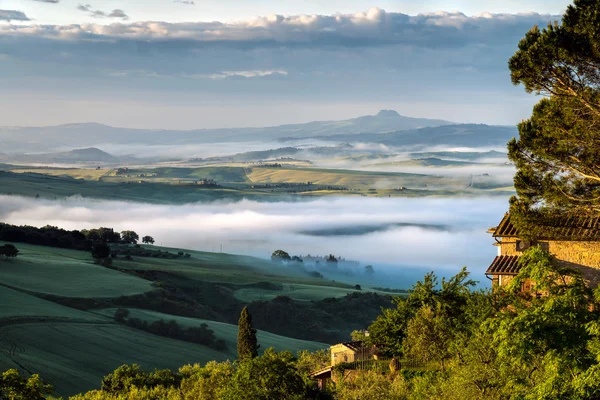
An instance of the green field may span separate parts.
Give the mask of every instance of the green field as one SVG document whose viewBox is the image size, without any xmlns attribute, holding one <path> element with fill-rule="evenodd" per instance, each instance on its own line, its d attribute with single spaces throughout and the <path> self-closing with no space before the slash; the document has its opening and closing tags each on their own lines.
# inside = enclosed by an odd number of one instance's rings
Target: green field
<svg viewBox="0 0 600 400">
<path fill-rule="evenodd" d="M 244 288 L 234 291 L 234 297 L 244 302 L 261 301 L 270 300 L 278 296 L 286 296 L 299 301 L 315 301 L 330 298 L 342 297 L 352 293 L 358 293 L 362 292 L 356 289 L 301 284 L 284 284 L 282 290 L 271 290 L 259 288 Z"/>
<path fill-rule="evenodd" d="M 95 265 L 87 252 L 15 243 L 20 252 L 16 259 L 0 260 L 0 304 L 11 305 L 0 308 L 0 371 L 16 367 L 27 373 L 39 373 L 55 387 L 58 395 L 66 396 L 98 387 L 102 377 L 122 364 L 138 363 L 147 369 L 160 368 L 178 368 L 184 364 L 236 358 L 237 322 L 240 306 L 256 300 L 270 299 L 280 295 L 288 296 L 309 307 L 312 301 L 357 292 L 349 285 L 310 277 L 304 271 L 251 257 L 184 250 L 191 254 L 190 258 L 168 259 L 134 256 L 132 261 L 116 258 L 111 268 Z M 112 318 L 122 299 L 139 302 L 125 307 L 130 310 L 130 316 L 148 321 L 175 320 L 184 328 L 206 323 L 227 345 L 227 350 L 218 351 L 208 347 L 159 336 L 118 324 Z M 277 350 L 317 350 L 328 346 L 317 341 L 301 340 L 264 331 L 257 333 L 262 350 L 272 346 Z M 351 328 L 343 323 L 328 323 L 324 329 L 346 335 L 358 326 L 353 316 Z M 175 294 L 177 299 L 192 296 L 191 303 L 173 301 L 173 297 L 162 297 L 165 302 L 157 302 L 155 296 L 166 292 Z M 156 250 L 175 252 L 180 250 L 149 246 Z M 185 317 L 180 315 L 206 316 L 213 319 Z M 288 330 L 283 334 L 293 336 L 296 331 Z M 159 308 L 174 306 L 173 312 Z"/>
<path fill-rule="evenodd" d="M 154 289 L 151 282 L 94 264 L 88 252 L 28 245 L 19 243 L 18 248 L 20 252 L 17 258 L 1 264 L 2 273 L 0 283 L 13 287 L 39 293 L 58 295 L 66 297 L 116 297 L 122 295 L 131 295 L 146 292 Z"/>
<path fill-rule="evenodd" d="M 123 364 L 137 363 L 147 369 L 162 368 L 176 369 L 185 364 L 198 362 L 203 363 L 212 360 L 224 360 L 229 358 L 222 353 L 203 346 L 154 335 L 114 324 L 48 323 L 25 323 L 0 327 L 0 369 L 4 370 L 17 367 L 30 373 L 39 373 L 54 386 L 59 396 L 71 395 L 94 388 L 99 388 L 102 377 Z"/>
<path fill-rule="evenodd" d="M 491 178 L 483 181 L 480 186 L 472 186 L 470 176 L 437 176 L 435 166 L 431 167 L 431 174 L 423 174 L 298 167 L 286 165 L 280 168 L 220 165 L 216 166 L 192 168 L 172 167 L 132 169 L 118 175 L 115 170 L 42 168 L 9 168 L 5 171 L 0 171 L 0 194 L 9 194 L 56 199 L 77 195 L 94 198 L 168 204 L 181 204 L 222 200 L 235 201 L 246 199 L 261 201 L 276 201 L 298 199 L 307 196 L 383 196 L 402 197 L 507 195 L 491 189 L 503 186 Z M 201 186 L 193 183 L 204 178 L 214 179 L 219 186 Z"/>
<path fill-rule="evenodd" d="M 32 320 L 45 318 L 52 319 L 66 319 L 78 321 L 105 321 L 106 319 L 93 314 L 67 307 L 12 289 L 0 285 L 0 304 L 6 305 L 0 308 L 0 326 L 4 323 L 15 319 Z M 0 266 L 5 267 L 4 263 Z"/>
<path fill-rule="evenodd" d="M 196 327 L 204 323 L 208 325 L 215 333 L 218 339 L 224 339 L 228 348 L 223 354 L 233 361 L 237 356 L 237 325 L 200 319 L 176 316 L 152 311 L 137 309 L 128 309 L 130 312 L 129 317 L 139 319 L 150 322 L 162 319 L 166 321 L 171 320 L 175 320 L 181 327 Z M 295 353 L 302 350 L 308 350 L 313 351 L 329 347 L 329 345 L 321 343 L 294 339 L 258 330 L 257 337 L 263 351 L 268 348 L 272 347 L 279 351 L 287 350 Z M 112 317 L 115 313 L 116 309 L 112 308 L 96 311 L 103 316 Z"/>
</svg>

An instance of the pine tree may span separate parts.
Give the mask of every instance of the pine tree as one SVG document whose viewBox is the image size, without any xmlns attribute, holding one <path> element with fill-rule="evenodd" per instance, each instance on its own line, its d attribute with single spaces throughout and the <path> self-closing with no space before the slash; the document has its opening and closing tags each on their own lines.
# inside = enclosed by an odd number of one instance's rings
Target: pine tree
<svg viewBox="0 0 600 400">
<path fill-rule="evenodd" d="M 517 167 L 515 186 L 518 196 L 511 201 L 511 213 L 521 218 L 523 222 L 540 218 L 529 218 L 528 214 L 556 215 L 590 213 L 596 214 L 600 209 L 600 43 L 600 3 L 596 0 L 575 0 L 574 5 L 569 6 L 560 24 L 556 23 L 541 29 L 536 26 L 530 30 L 519 44 L 519 49 L 509 62 L 513 84 L 523 84 L 525 91 L 545 96 L 534 108 L 532 117 L 519 124 L 519 138 L 509 142 L 509 157 Z"/>
<path fill-rule="evenodd" d="M 241 313 L 238 325 L 238 342 L 237 344 L 238 360 L 243 361 L 257 357 L 259 346 L 257 342 L 256 331 L 253 327 L 252 322 L 252 317 L 247 308 L 245 306 Z"/>
</svg>

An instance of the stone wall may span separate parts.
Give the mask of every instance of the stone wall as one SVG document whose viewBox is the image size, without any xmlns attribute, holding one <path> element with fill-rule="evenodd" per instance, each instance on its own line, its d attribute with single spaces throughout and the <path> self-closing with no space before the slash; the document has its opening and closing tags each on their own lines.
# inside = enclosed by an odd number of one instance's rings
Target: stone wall
<svg viewBox="0 0 600 400">
<path fill-rule="evenodd" d="M 596 287 L 600 282 L 600 242 L 578 241 L 544 241 L 537 243 L 543 246 L 554 256 L 566 266 L 575 268 L 581 271 L 585 278 L 591 286 Z M 500 244 L 500 254 L 510 256 L 519 256 L 524 252 L 517 249 L 517 238 L 503 238 Z M 502 286 L 506 285 L 511 278 L 504 275 L 499 283 Z M 524 251 L 527 246 L 522 246 Z"/>
</svg>

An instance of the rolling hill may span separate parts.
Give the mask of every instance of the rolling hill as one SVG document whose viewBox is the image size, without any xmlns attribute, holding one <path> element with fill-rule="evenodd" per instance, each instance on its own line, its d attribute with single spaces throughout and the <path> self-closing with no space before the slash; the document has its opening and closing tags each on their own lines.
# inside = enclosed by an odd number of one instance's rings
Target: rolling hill
<svg viewBox="0 0 600 400">
<path fill-rule="evenodd" d="M 291 137 L 300 138 L 353 134 L 365 132 L 380 133 L 452 124 L 451 122 L 440 120 L 407 117 L 390 110 L 383 110 L 377 114 L 339 121 L 318 121 L 309 123 L 255 128 L 207 129 L 187 130 L 189 131 L 121 128 L 94 123 L 85 123 L 43 127 L 0 127 L 0 140 L 5 147 L 5 151 L 20 152 L 47 151 L 49 147 L 77 147 L 96 146 L 102 143 L 121 144 L 168 145 L 177 145 L 201 143 L 241 142 L 275 140 Z M 22 141 L 18 138 L 28 138 Z"/>
</svg>

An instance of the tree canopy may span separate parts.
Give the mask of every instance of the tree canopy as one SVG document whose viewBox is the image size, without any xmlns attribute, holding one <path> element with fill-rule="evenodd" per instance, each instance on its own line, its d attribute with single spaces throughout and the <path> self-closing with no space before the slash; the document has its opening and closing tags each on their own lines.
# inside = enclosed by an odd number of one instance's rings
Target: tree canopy
<svg viewBox="0 0 600 400">
<path fill-rule="evenodd" d="M 18 253 L 19 255 L 19 250 L 12 244 L 6 244 L 2 246 L 0 246 L 0 256 L 9 257 L 13 257 L 11 258 L 17 257 Z"/>
<path fill-rule="evenodd" d="M 273 261 L 282 262 L 286 262 L 291 260 L 291 256 L 286 252 L 282 250 L 277 250 L 272 253 L 271 258 Z"/>
<path fill-rule="evenodd" d="M 529 212 L 537 218 L 548 214 L 563 213 L 584 213 L 598 211 L 600 207 L 600 3 L 595 0 L 576 0 L 573 5 L 569 6 L 560 23 L 549 24 L 546 28 L 533 27 L 520 42 L 518 50 L 509 62 L 513 84 L 522 84 L 527 92 L 543 95 L 543 99 L 535 106 L 531 117 L 519 124 L 519 138 L 508 142 L 509 156 L 518 169 L 515 180 L 518 197 L 511 199 L 511 213 L 526 216 Z M 527 222 L 527 218 L 515 219 L 518 224 Z"/>
<path fill-rule="evenodd" d="M 121 231 L 121 240 L 124 242 L 132 244 L 136 244 L 139 239 L 139 237 L 137 233 L 131 230 Z"/>
</svg>

